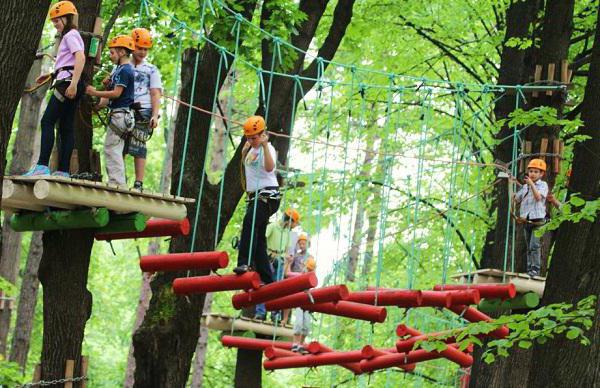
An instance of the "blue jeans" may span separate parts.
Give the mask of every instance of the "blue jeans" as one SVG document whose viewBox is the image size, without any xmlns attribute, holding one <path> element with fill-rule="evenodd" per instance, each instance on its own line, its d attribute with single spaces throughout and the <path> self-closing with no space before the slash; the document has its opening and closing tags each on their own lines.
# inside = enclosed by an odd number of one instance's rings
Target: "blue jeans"
<svg viewBox="0 0 600 388">
<path fill-rule="evenodd" d="M 541 266 L 541 243 L 540 238 L 536 236 L 534 232 L 540 227 L 536 225 L 526 224 L 524 228 L 524 232 L 526 245 L 527 249 L 527 272 L 535 271 L 539 275 Z"/>
<path fill-rule="evenodd" d="M 257 304 L 255 308 L 255 315 L 259 315 L 266 316 L 266 307 L 264 303 L 259 303 L 261 304 Z"/>
</svg>

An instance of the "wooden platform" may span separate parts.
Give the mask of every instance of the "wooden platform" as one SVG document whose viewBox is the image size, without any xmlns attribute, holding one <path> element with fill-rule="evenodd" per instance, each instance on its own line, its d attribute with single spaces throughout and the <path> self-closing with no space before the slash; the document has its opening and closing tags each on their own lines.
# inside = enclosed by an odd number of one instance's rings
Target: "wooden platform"
<svg viewBox="0 0 600 388">
<path fill-rule="evenodd" d="M 546 278 L 538 276 L 532 277 L 526 274 L 499 270 L 497 269 L 481 269 L 476 271 L 457 274 L 450 277 L 462 284 L 511 283 L 515 285 L 517 292 L 521 294 L 529 292 L 534 292 L 541 298 L 544 292 Z"/>
<path fill-rule="evenodd" d="M 4 177 L 2 197 L 2 209 L 11 212 L 17 212 L 23 210 L 38 212 L 45 211 L 48 207 L 70 210 L 78 208 L 104 207 L 112 211 L 125 213 L 138 212 L 148 216 L 176 220 L 181 220 L 186 217 L 187 209 L 184 205 L 195 202 L 195 200 L 166 194 L 139 191 L 120 187 L 113 184 L 54 176 L 37 176 L 33 177 L 13 176 Z"/>
<path fill-rule="evenodd" d="M 235 331 L 250 331 L 258 334 L 283 338 L 292 340 L 293 334 L 292 326 L 288 325 L 284 327 L 280 326 L 275 326 L 271 321 L 262 321 L 244 317 L 235 318 L 227 315 L 215 313 L 207 314 L 203 314 L 202 319 L 202 323 L 212 330 L 216 330 L 228 332 Z"/>
</svg>

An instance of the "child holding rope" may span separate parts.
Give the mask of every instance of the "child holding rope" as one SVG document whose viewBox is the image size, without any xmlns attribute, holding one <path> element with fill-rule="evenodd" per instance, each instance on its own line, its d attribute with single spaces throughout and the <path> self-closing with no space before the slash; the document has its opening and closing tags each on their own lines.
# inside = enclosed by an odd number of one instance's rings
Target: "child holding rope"
<svg viewBox="0 0 600 388">
<path fill-rule="evenodd" d="M 58 170 L 51 175 L 69 177 L 70 161 L 74 145 L 74 131 L 73 124 L 76 106 L 84 90 L 84 86 L 80 78 L 85 64 L 84 43 L 77 29 L 77 8 L 69 1 L 61 1 L 51 6 L 49 16 L 55 28 L 61 36 L 54 73 L 40 76 L 37 80 L 38 85 L 56 79 L 53 86 L 54 92 L 49 101 L 41 121 L 41 142 L 39 158 L 37 164 L 28 171 L 25 176 L 49 175 L 50 171 L 48 166 L 51 153 L 54 146 L 56 122 L 59 126 L 58 136 L 60 140 L 59 159 Z"/>
<path fill-rule="evenodd" d="M 546 164 L 544 160 L 540 159 L 533 159 L 528 163 L 527 170 L 527 174 L 524 179 L 525 183 L 518 192 L 513 196 L 516 203 L 520 203 L 520 215 L 518 222 L 524 223 L 524 233 L 527 250 L 527 272 L 531 277 L 540 275 L 541 261 L 541 246 L 540 237 L 537 237 L 534 232 L 546 222 L 546 201 L 548 194 L 548 186 L 546 182 L 541 179 L 544 175 L 546 170 Z"/>
<path fill-rule="evenodd" d="M 274 148 L 269 142 L 265 131 L 266 127 L 264 119 L 260 116 L 251 116 L 244 124 L 244 134 L 246 141 L 243 147 L 241 159 L 243 165 L 241 169 L 242 180 L 247 196 L 247 207 L 243 222 L 239 246 L 238 262 L 234 272 L 239 275 L 250 270 L 250 266 L 258 272 L 264 284 L 269 284 L 275 281 L 267 252 L 266 235 L 266 230 L 269 219 L 279 208 L 281 197 L 275 171 L 276 153 Z"/>
<path fill-rule="evenodd" d="M 135 49 L 132 36 L 121 35 L 109 40 L 110 58 L 116 66 L 110 77 L 108 91 L 98 91 L 92 86 L 87 86 L 86 93 L 91 96 L 100 97 L 100 101 L 93 109 L 98 110 L 108 105 L 109 109 L 108 122 L 104 146 L 105 162 L 109 183 L 116 184 L 121 187 L 126 187 L 125 170 L 123 155 L 125 141 L 135 124 L 133 113 L 130 107 L 134 101 L 134 70 L 130 63 L 130 55 Z"/>
<path fill-rule="evenodd" d="M 134 111 L 136 123 L 130 138 L 126 153 L 134 157 L 135 181 L 133 188 L 142 191 L 147 151 L 146 144 L 158 123 L 160 111 L 160 101 L 162 94 L 162 86 L 161 75 L 157 67 L 149 63 L 145 60 L 153 44 L 150 31 L 144 28 L 135 28 L 132 32 L 135 48 L 133 55 L 133 64 L 135 75 L 135 107 Z"/>
</svg>

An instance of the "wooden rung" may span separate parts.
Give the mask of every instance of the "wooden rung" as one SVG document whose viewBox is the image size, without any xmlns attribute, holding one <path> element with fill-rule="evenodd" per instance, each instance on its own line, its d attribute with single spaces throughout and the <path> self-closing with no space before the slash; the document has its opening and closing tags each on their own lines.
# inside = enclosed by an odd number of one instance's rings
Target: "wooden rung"
<svg viewBox="0 0 600 388">
<path fill-rule="evenodd" d="M 81 368 L 80 366 L 81 372 L 81 376 L 83 377 L 87 377 L 89 361 L 89 357 L 87 356 L 81 356 Z M 86 388 L 87 386 L 87 379 L 85 379 L 81 381 L 80 388 Z"/>
<path fill-rule="evenodd" d="M 70 169 L 69 173 L 71 174 L 75 174 L 79 172 L 79 164 L 78 151 L 77 149 L 73 149 L 70 160 Z"/>
<path fill-rule="evenodd" d="M 548 140 L 547 138 L 543 138 L 541 139 L 540 148 L 540 155 L 541 153 L 540 158 L 544 159 L 545 157 L 543 154 L 547 153 L 548 145 Z"/>
<path fill-rule="evenodd" d="M 32 383 L 37 383 L 41 381 L 41 364 L 36 364 L 33 375 Z"/>
<path fill-rule="evenodd" d="M 569 63 L 567 59 L 561 61 L 561 82 L 565 84 L 569 83 L 569 74 L 568 76 L 569 68 Z"/>
<path fill-rule="evenodd" d="M 65 379 L 68 380 L 72 380 L 74 376 L 74 370 L 75 364 L 74 360 L 66 360 L 65 373 Z M 64 385 L 64 388 L 73 388 L 73 382 L 71 381 L 66 381 Z"/>
<path fill-rule="evenodd" d="M 537 86 L 541 78 L 542 68 L 542 66 L 540 65 L 536 65 L 535 67 L 534 80 L 534 84 Z M 533 91 L 532 96 L 534 97 L 538 97 L 539 93 L 538 91 Z"/>
<path fill-rule="evenodd" d="M 566 83 L 571 83 L 573 71 L 572 69 L 568 69 L 568 73 L 567 78 L 568 82 Z"/>
<path fill-rule="evenodd" d="M 553 171 L 555 174 L 559 172 L 560 160 L 560 140 L 556 138 L 554 139 L 553 140 L 553 152 L 556 156 L 553 156 Z"/>
<path fill-rule="evenodd" d="M 532 146 L 532 142 L 530 141 L 525 141 L 523 147 L 523 153 L 527 155 L 531 154 Z M 523 172 L 526 170 L 526 166 L 529 159 L 529 157 L 526 157 L 521 159 L 520 164 L 520 171 Z"/>
<path fill-rule="evenodd" d="M 554 63 L 550 63 L 549 65 L 548 63 L 548 77 L 547 79 L 550 84 L 553 80 L 554 82 L 555 72 L 555 65 Z M 553 92 L 552 90 L 549 90 L 545 92 L 547 96 L 552 96 Z"/>
</svg>

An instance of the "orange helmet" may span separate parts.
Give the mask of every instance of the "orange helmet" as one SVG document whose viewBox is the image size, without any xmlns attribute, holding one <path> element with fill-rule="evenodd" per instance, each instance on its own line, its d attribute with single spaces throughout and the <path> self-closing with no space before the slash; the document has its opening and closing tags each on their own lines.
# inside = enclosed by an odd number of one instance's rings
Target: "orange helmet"
<svg viewBox="0 0 600 388">
<path fill-rule="evenodd" d="M 144 28 L 134 28 L 131 34 L 135 44 L 136 48 L 145 48 L 149 49 L 153 46 L 152 37 L 150 31 Z"/>
<path fill-rule="evenodd" d="M 251 116 L 245 121 L 244 126 L 244 136 L 252 136 L 257 134 L 265 130 L 266 126 L 264 118 L 260 116 Z"/>
<path fill-rule="evenodd" d="M 289 208 L 285 210 L 285 215 L 292 219 L 293 221 L 297 223 L 300 219 L 300 215 L 299 212 L 294 209 L 290 208 Z"/>
<path fill-rule="evenodd" d="M 71 1 L 60 1 L 50 7 L 49 13 L 48 15 L 50 19 L 52 19 L 70 14 L 75 15 L 79 15 L 76 8 Z"/>
<path fill-rule="evenodd" d="M 109 41 L 108 47 L 111 48 L 124 48 L 128 49 L 132 51 L 136 49 L 135 48 L 134 42 L 132 37 L 127 35 L 120 35 L 113 38 Z"/>
<path fill-rule="evenodd" d="M 541 170 L 545 172 L 547 167 L 546 168 L 546 163 L 544 160 L 540 159 L 533 159 L 528 163 L 527 167 L 528 169 L 531 168 L 535 168 Z"/>
<path fill-rule="evenodd" d="M 301 233 L 299 236 L 297 241 L 299 241 L 303 240 L 308 242 L 308 235 L 305 233 Z"/>
</svg>

